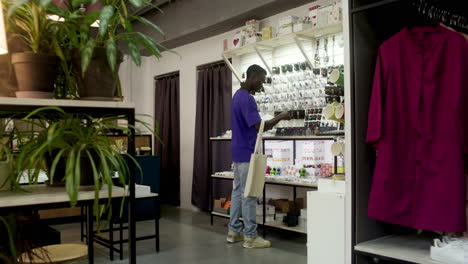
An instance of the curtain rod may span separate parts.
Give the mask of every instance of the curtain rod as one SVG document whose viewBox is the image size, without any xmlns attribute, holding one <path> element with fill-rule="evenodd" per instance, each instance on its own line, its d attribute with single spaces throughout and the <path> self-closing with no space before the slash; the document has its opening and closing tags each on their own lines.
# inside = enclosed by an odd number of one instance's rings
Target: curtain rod
<svg viewBox="0 0 468 264">
<path fill-rule="evenodd" d="M 169 77 L 172 77 L 179 76 L 179 71 L 175 71 L 173 72 L 172 72 L 164 74 L 159 75 L 154 77 L 154 80 L 157 80 Z"/>
<path fill-rule="evenodd" d="M 403 0 L 384 0 L 376 3 L 370 4 L 355 8 L 351 9 L 351 13 L 356 13 L 364 11 L 370 9 L 376 8 L 378 7 L 387 5 L 398 2 L 403 2 Z"/>
<path fill-rule="evenodd" d="M 211 63 L 201 65 L 197 66 L 197 69 L 198 71 L 206 69 L 212 67 L 221 66 L 227 64 L 223 61 L 225 60 L 221 60 L 219 61 L 218 61 Z"/>
</svg>

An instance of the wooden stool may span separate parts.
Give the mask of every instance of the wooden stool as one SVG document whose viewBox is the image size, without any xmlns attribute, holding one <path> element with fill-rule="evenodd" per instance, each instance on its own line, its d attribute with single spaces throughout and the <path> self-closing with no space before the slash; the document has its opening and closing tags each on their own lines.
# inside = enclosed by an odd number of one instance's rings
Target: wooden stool
<svg viewBox="0 0 468 264">
<path fill-rule="evenodd" d="M 64 262 L 75 260 L 86 257 L 88 254 L 88 249 L 87 245 L 77 244 L 58 244 L 56 245 L 51 245 L 33 249 L 30 253 L 26 252 L 21 254 L 19 258 L 19 262 L 23 264 L 34 264 L 57 263 L 66 263 Z"/>
</svg>

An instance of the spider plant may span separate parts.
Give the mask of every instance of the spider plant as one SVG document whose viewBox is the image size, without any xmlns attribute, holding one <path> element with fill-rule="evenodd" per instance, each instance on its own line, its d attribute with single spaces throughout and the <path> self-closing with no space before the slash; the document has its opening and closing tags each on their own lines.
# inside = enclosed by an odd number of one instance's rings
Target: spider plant
<svg viewBox="0 0 468 264">
<path fill-rule="evenodd" d="M 17 157 L 17 164 L 23 164 L 17 168 L 16 175 L 20 175 L 25 168 L 30 169 L 29 181 L 33 183 L 37 181 L 40 170 L 46 170 L 50 182 L 55 182 L 63 180 L 72 206 L 76 205 L 82 179 L 87 176 L 91 176 L 91 185 L 94 185 L 95 198 L 94 203 L 94 209 L 97 217 L 101 215 L 103 209 L 98 206 L 98 197 L 101 186 L 105 183 L 108 189 L 109 200 L 106 207 L 111 211 L 110 201 L 113 185 L 112 172 L 117 172 L 120 185 L 126 185 L 130 174 L 130 161 L 141 172 L 140 166 L 132 156 L 127 154 L 121 154 L 115 146 L 115 142 L 107 136 L 110 132 L 131 135 L 131 128 L 136 129 L 129 125 L 120 125 L 115 122 L 120 117 L 95 118 L 85 114 L 74 114 L 68 113 L 57 107 L 44 107 L 30 113 L 23 120 L 43 129 L 30 135 L 28 141 L 20 146 L 21 150 Z M 87 165 L 90 169 L 88 173 L 83 171 L 83 165 Z M 148 123 L 137 121 L 148 129 L 150 129 Z M 65 167 L 62 171 L 58 170 L 61 164 Z"/>
</svg>

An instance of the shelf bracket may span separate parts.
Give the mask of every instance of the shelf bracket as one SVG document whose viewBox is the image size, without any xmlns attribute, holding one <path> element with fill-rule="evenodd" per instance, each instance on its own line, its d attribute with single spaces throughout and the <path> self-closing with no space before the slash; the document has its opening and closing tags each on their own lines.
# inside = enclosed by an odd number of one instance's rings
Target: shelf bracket
<svg viewBox="0 0 468 264">
<path fill-rule="evenodd" d="M 302 54 L 311 68 L 314 68 L 314 66 L 309 58 L 306 53 L 301 41 L 299 37 L 295 37 L 294 39 L 296 44 L 300 50 Z"/>
<path fill-rule="evenodd" d="M 223 52 L 222 55 L 223 58 L 226 64 L 231 70 L 236 78 L 241 84 L 242 82 L 242 78 L 241 80 L 240 76 L 236 70 L 233 66 L 232 64 Z"/>
<path fill-rule="evenodd" d="M 260 51 L 258 47 L 256 46 L 258 45 L 254 45 L 254 48 L 256 52 L 262 61 L 266 68 L 268 73 L 271 77 L 272 73 L 272 71 L 270 67 L 267 63 L 263 55 Z"/>
</svg>

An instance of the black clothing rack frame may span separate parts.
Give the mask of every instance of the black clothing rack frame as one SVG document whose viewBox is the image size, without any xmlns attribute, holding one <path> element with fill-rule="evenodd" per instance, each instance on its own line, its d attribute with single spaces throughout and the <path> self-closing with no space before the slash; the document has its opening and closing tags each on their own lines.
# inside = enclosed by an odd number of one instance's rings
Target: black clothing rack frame
<svg viewBox="0 0 468 264">
<path fill-rule="evenodd" d="M 460 31 L 466 31 L 468 24 L 466 8 L 456 8 L 457 1 L 447 0 L 349 0 L 350 49 L 351 97 L 352 104 L 351 115 L 351 145 L 353 169 L 352 174 L 352 263 L 364 264 L 377 263 L 414 263 L 401 258 L 368 253 L 356 250 L 355 245 L 390 235 L 402 235 L 415 233 L 415 229 L 384 223 L 367 217 L 367 210 L 376 155 L 375 151 L 364 141 L 366 134 L 368 111 L 372 89 L 373 75 L 379 46 L 386 40 L 414 21 L 414 16 L 425 16 L 430 19 L 437 20 Z M 457 16 L 462 18 L 455 23 L 449 19 Z"/>
</svg>

